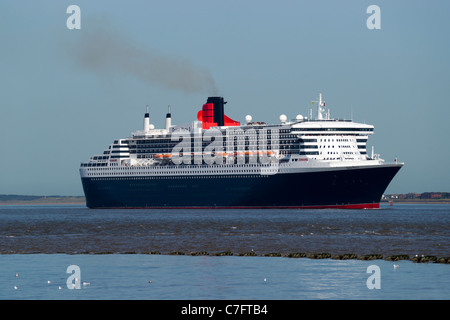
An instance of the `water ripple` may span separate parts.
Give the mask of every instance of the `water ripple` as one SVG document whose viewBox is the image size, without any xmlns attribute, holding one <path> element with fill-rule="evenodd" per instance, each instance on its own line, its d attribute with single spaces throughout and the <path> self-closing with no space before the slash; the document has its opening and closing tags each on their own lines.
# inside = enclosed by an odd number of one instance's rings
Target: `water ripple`
<svg viewBox="0 0 450 320">
<path fill-rule="evenodd" d="M 449 243 L 450 205 L 398 205 L 378 210 L 174 210 L 92 210 L 79 206 L 20 207 L 10 206 L 0 208 L 0 253 L 27 253 L 134 252 L 138 253 L 156 251 L 163 253 L 178 252 L 249 252 L 253 250 L 259 254 L 278 252 L 282 253 L 297 252 L 329 252 L 335 254 L 354 253 L 359 255 L 375 253 L 383 255 L 402 254 L 421 254 L 442 256 L 450 256 Z"/>
</svg>

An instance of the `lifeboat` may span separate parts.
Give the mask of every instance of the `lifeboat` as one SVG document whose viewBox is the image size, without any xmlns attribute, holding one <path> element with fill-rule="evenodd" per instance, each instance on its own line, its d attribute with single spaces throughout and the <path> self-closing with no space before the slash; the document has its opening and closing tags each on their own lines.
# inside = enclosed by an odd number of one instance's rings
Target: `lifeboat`
<svg viewBox="0 0 450 320">
<path fill-rule="evenodd" d="M 162 159 L 163 157 L 163 155 L 161 154 L 157 154 L 153 157 L 156 159 Z"/>
</svg>

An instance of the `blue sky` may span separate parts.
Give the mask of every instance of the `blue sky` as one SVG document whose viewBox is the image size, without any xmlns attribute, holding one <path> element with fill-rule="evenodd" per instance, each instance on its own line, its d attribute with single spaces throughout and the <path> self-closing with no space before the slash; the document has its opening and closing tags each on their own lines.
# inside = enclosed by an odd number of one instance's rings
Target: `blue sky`
<svg viewBox="0 0 450 320">
<path fill-rule="evenodd" d="M 333 116 L 373 124 L 376 132 L 367 143 L 388 162 L 397 157 L 406 164 L 388 188 L 387 193 L 450 191 L 449 148 L 450 30 L 448 1 L 362 1 L 261 1 L 251 0 L 231 1 L 201 0 L 179 1 L 47 1 L 1 0 L 0 5 L 0 134 L 2 138 L 2 151 L 0 159 L 0 194 L 83 195 L 78 171 L 79 164 L 95 154 L 101 153 L 114 139 L 128 137 L 131 132 L 141 129 L 145 106 L 149 104 L 151 121 L 158 127 L 163 127 L 168 104 L 172 105 L 172 123 L 179 124 L 195 120 L 196 114 L 210 94 L 222 94 L 227 102 L 225 114 L 241 122 L 250 113 L 254 120 L 276 123 L 283 112 L 291 119 L 300 113 L 307 115 L 312 101 L 322 92 Z M 69 30 L 66 26 L 67 6 L 77 4 L 81 10 L 81 30 Z M 381 10 L 381 30 L 369 30 L 366 25 L 368 5 L 377 4 Z M 109 56 L 98 57 L 99 48 L 108 47 Z"/>
</svg>

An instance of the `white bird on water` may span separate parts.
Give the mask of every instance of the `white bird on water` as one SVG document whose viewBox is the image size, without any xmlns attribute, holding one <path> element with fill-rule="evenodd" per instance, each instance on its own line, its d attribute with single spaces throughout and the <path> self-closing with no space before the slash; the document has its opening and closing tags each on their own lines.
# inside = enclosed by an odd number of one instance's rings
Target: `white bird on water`
<svg viewBox="0 0 450 320">
<path fill-rule="evenodd" d="M 394 264 L 394 266 L 393 264 L 394 270 L 395 270 L 399 268 L 399 265 Z"/>
</svg>

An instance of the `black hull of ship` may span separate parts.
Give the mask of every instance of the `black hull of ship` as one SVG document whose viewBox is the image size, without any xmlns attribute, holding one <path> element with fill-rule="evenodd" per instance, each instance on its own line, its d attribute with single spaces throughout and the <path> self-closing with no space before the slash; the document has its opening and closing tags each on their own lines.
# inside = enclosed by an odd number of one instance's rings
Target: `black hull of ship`
<svg viewBox="0 0 450 320">
<path fill-rule="evenodd" d="M 400 165 L 381 165 L 376 167 L 352 168 L 345 168 L 311 172 L 265 175 L 256 174 L 252 175 L 215 176 L 211 175 L 199 176 L 147 176 L 82 178 L 82 183 L 86 199 L 86 205 L 90 208 L 329 208 L 345 208 L 368 209 L 378 208 L 381 197 L 390 182 L 401 167 Z"/>
</svg>

